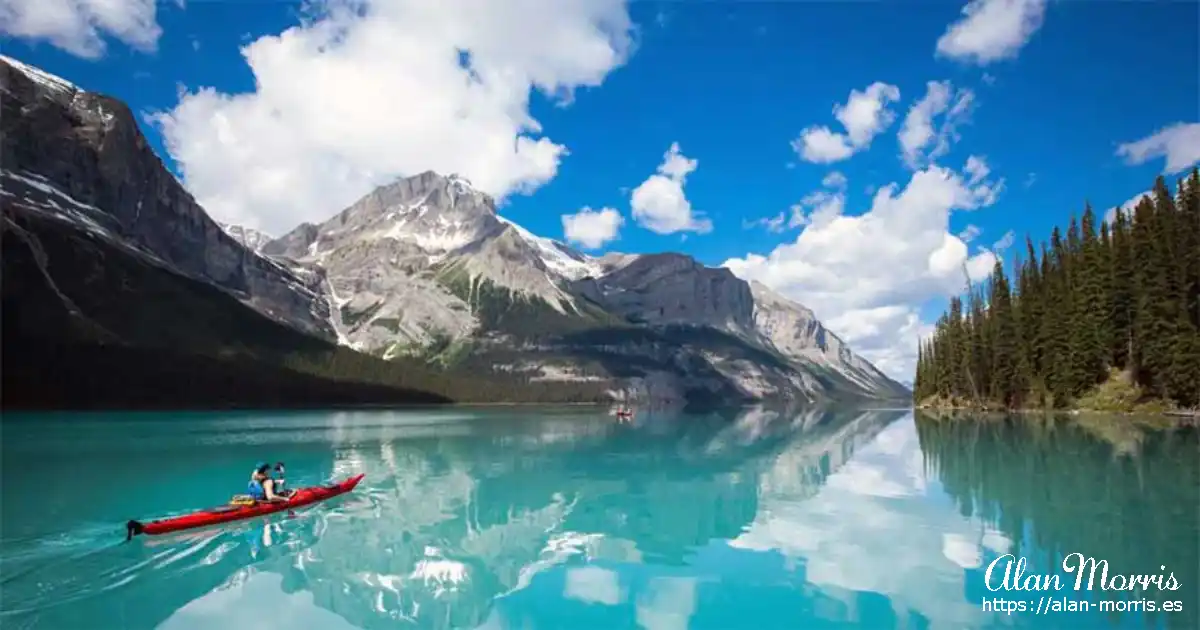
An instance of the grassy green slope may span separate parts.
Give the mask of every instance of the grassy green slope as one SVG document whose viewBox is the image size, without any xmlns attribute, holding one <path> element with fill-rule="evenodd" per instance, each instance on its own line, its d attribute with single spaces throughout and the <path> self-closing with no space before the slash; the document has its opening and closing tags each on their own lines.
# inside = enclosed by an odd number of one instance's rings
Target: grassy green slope
<svg viewBox="0 0 1200 630">
<path fill-rule="evenodd" d="M 642 376 L 652 371 L 679 372 L 681 368 L 677 361 L 664 359 L 680 347 L 694 351 L 685 368 L 690 374 L 718 381 L 726 380 L 699 355 L 705 351 L 734 359 L 747 360 L 785 374 L 799 369 L 779 355 L 725 332 L 710 327 L 677 325 L 651 327 L 627 321 L 608 312 L 598 305 L 580 297 L 575 307 L 568 306 L 561 313 L 540 298 L 521 296 L 488 281 L 472 280 L 456 266 L 446 266 L 436 276 L 449 290 L 469 304 L 481 321 L 481 330 L 505 333 L 519 343 L 537 344 L 541 349 L 535 358 L 539 361 L 569 363 L 582 375 L 611 376 L 623 378 Z M 520 352 L 493 346 L 471 348 L 469 342 L 435 344 L 426 355 L 438 362 L 462 370 L 486 369 L 493 364 L 515 364 L 535 359 L 528 350 Z M 820 366 L 806 365 L 802 369 L 812 374 L 833 399 L 864 400 L 872 397 L 843 375 Z M 742 400 L 732 383 L 727 383 L 715 393 L 692 393 L 722 404 Z M 615 350 L 621 347 L 638 346 L 646 351 L 638 355 Z"/>
<path fill-rule="evenodd" d="M 624 323 L 597 305 L 580 299 L 574 306 L 565 300 L 560 304 L 561 312 L 540 297 L 519 295 L 488 280 L 470 278 L 464 270 L 453 264 L 439 270 L 436 279 L 453 294 L 468 304 L 479 319 L 483 330 L 503 332 L 519 340 L 541 340 L 604 326 L 620 326 Z"/>
</svg>

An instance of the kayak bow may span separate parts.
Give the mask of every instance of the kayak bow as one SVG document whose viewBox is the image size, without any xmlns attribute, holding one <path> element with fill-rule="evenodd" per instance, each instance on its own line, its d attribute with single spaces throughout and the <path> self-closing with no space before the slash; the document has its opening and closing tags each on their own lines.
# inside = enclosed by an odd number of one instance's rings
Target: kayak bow
<svg viewBox="0 0 1200 630">
<path fill-rule="evenodd" d="M 128 542 L 137 534 L 155 535 L 208 526 L 260 516 L 304 506 L 329 499 L 352 491 L 363 478 L 364 474 L 358 474 L 341 482 L 297 489 L 286 502 L 270 502 L 262 501 L 249 505 L 227 505 L 202 510 L 186 515 L 161 519 L 143 523 L 131 519 L 126 525 Z"/>
</svg>

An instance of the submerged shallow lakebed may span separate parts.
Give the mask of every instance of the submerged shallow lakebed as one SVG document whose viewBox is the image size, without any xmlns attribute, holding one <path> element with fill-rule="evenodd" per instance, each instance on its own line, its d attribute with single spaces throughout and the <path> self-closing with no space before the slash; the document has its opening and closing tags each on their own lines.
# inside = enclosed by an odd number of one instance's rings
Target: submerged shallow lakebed
<svg viewBox="0 0 1200 630">
<path fill-rule="evenodd" d="M 817 409 L 786 414 L 760 408 L 701 415 L 643 414 L 628 423 L 582 408 L 281 413 L 89 414 L 7 414 L 3 422 L 0 623 L 3 628 L 315 629 L 440 628 L 685 629 L 1128 627 L 1196 628 L 1200 620 L 1200 458 L 1195 430 L 1154 430 L 1112 420 L 930 419 L 902 410 Z M 251 467 L 258 460 L 286 460 L 290 486 L 312 485 L 363 471 L 367 477 L 355 492 L 311 508 L 206 530 L 124 541 L 123 523 L 212 506 L 243 490 Z M 1115 574 L 1173 573 L 1180 588 L 1142 593 L 1071 589 L 1051 593 L 990 591 L 986 572 L 995 563 L 990 586 L 1000 584 L 1006 556 L 1025 559 L 1025 574 L 1061 574 L 1062 559 L 1073 552 L 1107 562 Z M 1181 603 L 1182 612 L 1129 612 L 995 612 L 993 598 L 1038 602 L 1043 595 L 1074 601 L 1143 600 Z"/>
</svg>

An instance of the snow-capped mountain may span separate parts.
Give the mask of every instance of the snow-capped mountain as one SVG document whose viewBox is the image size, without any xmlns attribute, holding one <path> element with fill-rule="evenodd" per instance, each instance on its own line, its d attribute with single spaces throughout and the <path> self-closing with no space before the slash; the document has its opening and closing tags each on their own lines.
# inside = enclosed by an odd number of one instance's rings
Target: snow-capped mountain
<svg viewBox="0 0 1200 630">
<path fill-rule="evenodd" d="M 626 332 L 606 340 L 611 351 L 675 366 L 657 387 L 673 391 L 689 388 L 678 364 L 703 362 L 711 378 L 732 382 L 747 397 L 816 397 L 834 390 L 852 390 L 867 395 L 903 395 L 904 390 L 850 350 L 806 309 L 758 285 L 753 287 L 724 268 L 709 268 L 682 254 L 587 256 L 563 243 L 536 235 L 496 213 L 494 202 L 458 177 L 427 172 L 380 187 L 320 225 L 305 224 L 261 248 L 264 254 L 323 269 L 332 310 L 331 324 L 344 344 L 385 356 L 423 354 L 455 343 L 485 353 L 497 346 L 523 349 L 523 359 L 504 362 L 505 369 L 528 370 L 537 378 L 584 379 L 579 343 L 563 343 L 564 334 L 620 327 Z M 682 327 L 719 334 L 726 342 L 668 351 L 661 342 L 635 344 L 630 328 Z M 516 308 L 520 316 L 504 318 Z"/>
<path fill-rule="evenodd" d="M 537 299 L 562 313 L 572 307 L 573 298 L 565 292 L 533 243 L 522 237 L 520 228 L 498 218 L 492 199 L 472 189 L 465 180 L 428 172 L 381 186 L 321 225 L 305 224 L 263 247 L 263 253 L 321 267 L 326 275 L 328 296 L 335 308 L 331 322 L 344 342 L 358 349 L 384 353 L 423 348 L 439 338 L 462 339 L 481 328 L 472 292 L 483 282 L 526 299 Z"/>
<path fill-rule="evenodd" d="M 87 279 L 90 269 L 67 269 L 38 245 L 39 229 L 78 232 L 169 273 L 154 275 L 155 287 L 122 295 L 132 279 L 94 288 L 106 299 L 163 299 L 177 289 L 199 295 L 188 282 L 209 284 L 269 318 L 303 333 L 386 358 L 412 355 L 449 370 L 517 373 L 526 382 L 600 382 L 615 396 L 728 403 L 768 398 L 811 400 L 825 396 L 873 397 L 907 395 L 906 391 L 855 354 L 800 305 L 681 254 L 587 256 L 558 241 L 541 237 L 498 215 L 493 200 L 460 177 L 426 172 L 381 186 L 321 224 L 303 224 L 276 239 L 239 226 L 217 225 L 167 170 L 141 134 L 127 106 L 7 58 L 0 58 L 0 158 L 0 198 L 7 232 L 18 237 L 40 267 L 21 272 L 41 273 L 54 291 L 53 272 Z M 214 319 L 205 334 L 230 335 L 232 347 L 245 346 L 247 331 L 225 324 L 226 301 L 201 298 Z M 171 345 L 192 332 L 167 326 L 157 340 Z M 64 309 L 86 319 L 86 310 L 61 293 Z M 20 302 L 21 284 L 6 283 L 6 297 Z M 180 287 L 169 286 L 176 273 Z"/>
</svg>

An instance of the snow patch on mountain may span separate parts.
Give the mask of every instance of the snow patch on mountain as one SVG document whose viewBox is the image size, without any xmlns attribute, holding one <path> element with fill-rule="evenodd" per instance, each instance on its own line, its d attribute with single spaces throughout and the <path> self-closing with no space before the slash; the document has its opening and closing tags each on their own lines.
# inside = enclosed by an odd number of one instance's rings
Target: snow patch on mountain
<svg viewBox="0 0 1200 630">
<path fill-rule="evenodd" d="M 262 253 L 262 249 L 265 245 L 273 240 L 273 237 L 261 231 L 234 224 L 229 224 L 218 222 L 218 225 L 230 236 L 247 248 L 256 253 Z"/>
<path fill-rule="evenodd" d="M 534 248 L 543 262 L 550 271 L 568 280 L 578 280 L 588 276 L 597 277 L 604 275 L 605 271 L 604 267 L 587 255 L 578 252 L 561 242 L 535 235 L 516 223 L 504 217 L 498 216 L 499 220 L 515 229 L 518 235 Z"/>
<path fill-rule="evenodd" d="M 464 220 L 456 220 L 438 213 L 429 220 L 424 220 L 430 209 L 425 198 L 414 204 L 398 206 L 382 218 L 379 222 L 379 230 L 368 237 L 393 239 L 411 241 L 421 248 L 431 253 L 431 258 L 437 254 L 455 250 L 469 245 L 478 238 L 477 231 L 468 226 Z"/>
<path fill-rule="evenodd" d="M 564 290 L 561 279 L 553 276 L 536 247 L 527 240 L 512 223 L 503 223 L 503 229 L 495 236 L 477 241 L 457 252 L 443 265 L 442 269 L 466 272 L 473 287 L 478 280 L 487 280 L 499 287 L 505 288 L 520 296 L 539 298 L 557 312 L 566 314 L 568 305 L 574 305 L 574 297 Z"/>
<path fill-rule="evenodd" d="M 45 72 L 4 55 L 0 55 L 0 59 L 21 72 L 31 80 L 49 91 L 62 95 L 69 95 L 81 90 L 77 86 L 62 78 Z"/>
</svg>

